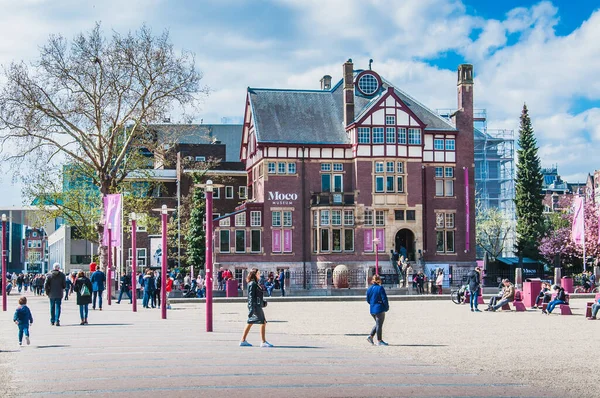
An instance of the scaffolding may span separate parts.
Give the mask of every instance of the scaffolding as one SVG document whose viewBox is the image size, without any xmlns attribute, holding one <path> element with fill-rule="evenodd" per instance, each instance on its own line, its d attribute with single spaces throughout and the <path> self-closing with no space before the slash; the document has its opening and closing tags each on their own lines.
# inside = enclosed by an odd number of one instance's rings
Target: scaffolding
<svg viewBox="0 0 600 398">
<path fill-rule="evenodd" d="M 474 146 L 475 176 L 475 194 L 477 206 L 477 211 L 485 211 L 491 208 L 498 208 L 504 216 L 511 230 L 506 242 L 503 255 L 512 257 L 515 240 L 516 213 L 514 200 L 515 196 L 515 135 L 514 130 L 488 129 L 487 122 L 487 111 L 483 109 L 474 109 Z M 450 120 L 455 111 L 450 109 L 438 109 L 437 111 L 440 116 Z M 477 253 L 483 257 L 484 253 Z"/>
</svg>

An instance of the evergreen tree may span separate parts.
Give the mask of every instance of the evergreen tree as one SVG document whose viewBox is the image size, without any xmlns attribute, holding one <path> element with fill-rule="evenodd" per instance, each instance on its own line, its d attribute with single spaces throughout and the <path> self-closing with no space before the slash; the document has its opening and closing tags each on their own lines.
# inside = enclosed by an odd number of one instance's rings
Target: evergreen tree
<svg viewBox="0 0 600 398">
<path fill-rule="evenodd" d="M 536 259 L 539 257 L 538 247 L 544 225 L 543 212 L 543 198 L 542 187 L 543 181 L 537 145 L 527 108 L 524 104 L 520 121 L 520 125 L 517 155 L 518 157 L 516 183 L 516 195 L 515 202 L 516 206 L 517 224 L 516 228 L 517 236 L 516 250 L 519 257 L 528 257 Z"/>
<path fill-rule="evenodd" d="M 205 200 L 203 196 L 204 189 L 200 188 L 194 188 L 193 191 L 190 216 L 187 231 L 185 238 L 187 245 L 187 253 L 186 251 L 188 265 L 193 265 L 195 269 L 199 268 L 204 269 L 205 259 L 205 237 L 204 222 L 206 217 L 205 208 Z M 199 175 L 193 174 L 194 183 L 200 183 Z"/>
</svg>

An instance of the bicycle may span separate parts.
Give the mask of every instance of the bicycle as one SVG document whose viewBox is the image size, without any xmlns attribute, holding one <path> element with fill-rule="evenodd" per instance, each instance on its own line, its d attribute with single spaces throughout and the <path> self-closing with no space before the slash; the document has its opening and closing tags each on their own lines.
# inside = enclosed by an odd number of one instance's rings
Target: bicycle
<svg viewBox="0 0 600 398">
<path fill-rule="evenodd" d="M 465 302 L 465 294 L 467 290 L 467 285 L 462 285 L 459 289 L 455 289 L 451 291 L 451 300 L 456 304 L 461 304 Z"/>
<path fill-rule="evenodd" d="M 598 287 L 594 287 L 590 286 L 589 288 L 585 288 L 585 286 L 578 286 L 574 289 L 574 293 L 599 293 L 599 291 Z"/>
</svg>

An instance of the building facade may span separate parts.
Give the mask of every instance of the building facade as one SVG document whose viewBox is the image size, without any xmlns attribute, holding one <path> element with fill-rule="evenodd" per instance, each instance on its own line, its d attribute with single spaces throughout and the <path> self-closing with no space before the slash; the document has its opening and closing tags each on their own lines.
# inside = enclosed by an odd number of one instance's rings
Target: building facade
<svg viewBox="0 0 600 398">
<path fill-rule="evenodd" d="M 332 269 L 341 264 L 351 269 L 372 269 L 376 261 L 389 264 L 390 250 L 405 251 L 416 266 L 473 266 L 475 262 L 475 216 L 473 88 L 473 69 L 471 65 L 460 65 L 458 69 L 457 110 L 449 121 L 444 119 L 371 70 L 355 70 L 350 59 L 343 66 L 343 79 L 332 87 L 330 75 L 322 77 L 320 90 L 248 89 L 240 156 L 247 169 L 249 200 L 234 213 L 215 222 L 215 260 L 217 265 L 237 270 L 255 267 L 265 270 L 281 268 L 303 272 L 321 269 Z"/>
</svg>

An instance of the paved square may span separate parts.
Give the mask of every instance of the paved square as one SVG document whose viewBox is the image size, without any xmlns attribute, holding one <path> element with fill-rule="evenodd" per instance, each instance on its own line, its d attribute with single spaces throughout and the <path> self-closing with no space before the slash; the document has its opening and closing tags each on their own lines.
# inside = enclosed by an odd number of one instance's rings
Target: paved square
<svg viewBox="0 0 600 398">
<path fill-rule="evenodd" d="M 62 327 L 50 327 L 47 298 L 28 297 L 35 321 L 31 331 L 32 346 L 17 347 L 17 327 L 11 322 L 18 296 L 10 295 L 8 312 L 1 314 L 0 385 L 8 396 L 40 397 L 58 395 L 121 396 L 125 397 L 190 396 L 242 397 L 251 394 L 264 397 L 467 396 L 598 396 L 594 375 L 600 364 L 593 347 L 598 346 L 600 322 L 589 322 L 582 315 L 586 300 L 573 300 L 574 316 L 542 315 L 538 312 L 516 313 L 471 313 L 466 306 L 458 306 L 449 301 L 392 301 L 384 326 L 384 339 L 390 343 L 390 347 L 372 347 L 364 340 L 372 325 L 367 303 L 362 301 L 270 302 L 267 308 L 267 339 L 277 347 L 271 349 L 259 348 L 258 329 L 252 330 L 248 339 L 255 347 L 243 348 L 237 346 L 245 322 L 246 308 L 244 303 L 215 302 L 215 333 L 205 333 L 204 304 L 178 304 L 163 321 L 158 310 L 143 310 L 134 315 L 129 304 L 106 306 L 103 312 L 90 310 L 89 326 L 80 326 L 75 300 L 63 302 Z"/>
</svg>

